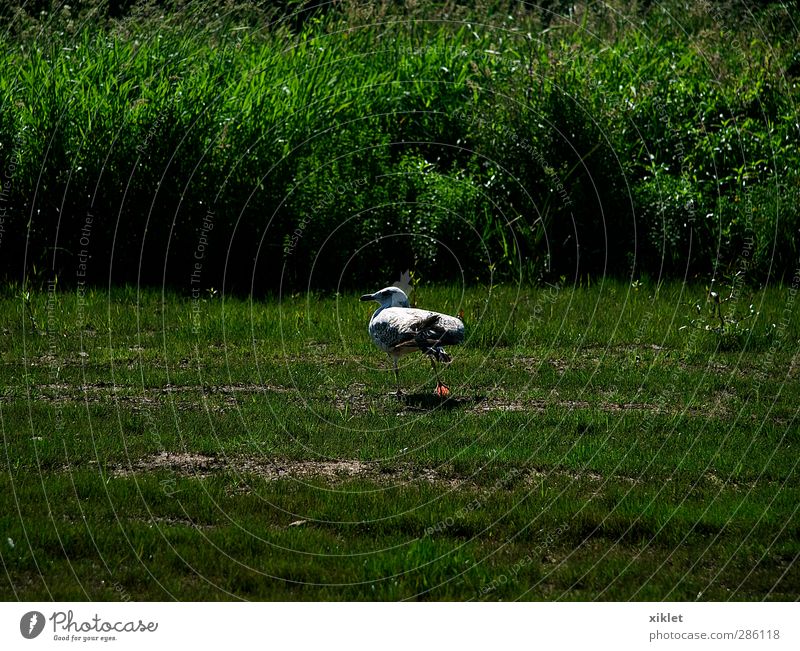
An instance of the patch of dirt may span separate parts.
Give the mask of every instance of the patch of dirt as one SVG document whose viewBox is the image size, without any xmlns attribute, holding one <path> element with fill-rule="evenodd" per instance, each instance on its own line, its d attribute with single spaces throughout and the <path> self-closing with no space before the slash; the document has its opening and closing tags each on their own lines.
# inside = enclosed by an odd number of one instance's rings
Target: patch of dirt
<svg viewBox="0 0 800 651">
<path fill-rule="evenodd" d="M 498 398 L 487 398 L 479 403 L 474 410 L 481 412 L 504 411 L 529 411 L 541 413 L 548 407 L 559 407 L 571 409 L 589 409 L 596 408 L 602 411 L 611 412 L 619 412 L 633 410 L 655 412 L 664 412 L 663 406 L 640 402 L 630 402 L 626 403 L 606 401 L 593 405 L 587 401 L 577 400 L 549 399 L 532 399 L 509 401 Z"/>
<path fill-rule="evenodd" d="M 483 404 L 479 407 L 479 411 L 508 411 L 512 412 L 529 410 L 544 411 L 543 407 L 540 409 L 532 404 L 526 405 L 521 402 L 505 402 L 498 400 L 490 404 Z"/>
<path fill-rule="evenodd" d="M 409 463 L 402 463 L 390 468 L 379 463 L 356 460 L 316 461 L 302 460 L 255 460 L 248 458 L 227 458 L 196 453 L 182 453 L 162 452 L 136 461 L 130 465 L 120 465 L 109 469 L 112 477 L 131 477 L 138 473 L 165 469 L 186 477 L 203 478 L 224 470 L 253 475 L 271 481 L 289 478 L 301 480 L 319 478 L 330 480 L 361 478 L 385 483 L 422 482 L 457 488 L 474 484 L 470 477 L 456 477 L 434 468 L 418 467 Z M 631 484 L 640 483 L 639 478 L 616 475 L 607 477 L 591 471 L 529 468 L 521 471 L 513 476 L 531 485 L 543 479 L 557 477 L 572 480 L 587 480 L 598 483 L 621 481 Z"/>
<path fill-rule="evenodd" d="M 142 387 L 101 382 L 78 385 L 56 382 L 30 386 L 31 400 L 54 404 L 79 403 L 120 403 L 134 411 L 141 411 L 164 403 L 168 398 L 179 412 L 202 408 L 218 413 L 237 408 L 237 396 L 265 394 L 291 395 L 298 393 L 296 388 L 270 384 L 238 383 L 223 385 L 166 385 L 162 387 Z M 510 398 L 501 394 L 464 396 L 451 396 L 443 400 L 431 392 L 407 394 L 399 402 L 392 392 L 382 397 L 382 407 L 389 405 L 398 407 L 398 416 L 412 412 L 461 409 L 476 413 L 499 412 L 523 412 L 542 413 L 549 407 L 585 410 L 596 409 L 607 412 L 640 411 L 655 413 L 670 413 L 709 417 L 725 417 L 729 412 L 728 405 L 735 396 L 727 391 L 719 392 L 710 405 L 685 409 L 679 406 L 668 408 L 663 404 L 640 402 L 618 402 L 605 395 L 597 403 L 581 400 L 562 399 L 555 390 L 543 398 Z M 334 390 L 333 404 L 338 411 L 351 415 L 363 414 L 376 406 L 376 399 L 368 394 L 364 383 L 354 383 L 344 388 Z M 12 402 L 22 400 L 25 396 L 19 393 L 0 394 L 0 402 Z"/>
<path fill-rule="evenodd" d="M 208 404 L 214 412 L 236 406 L 236 395 L 245 395 L 271 393 L 291 393 L 293 389 L 281 386 L 239 383 L 227 385 L 185 385 L 177 386 L 168 384 L 163 387 L 140 387 L 99 382 L 80 385 L 74 385 L 63 383 L 53 383 L 34 385 L 30 387 L 31 400 L 54 404 L 78 403 L 82 402 L 97 403 L 105 403 L 118 402 L 131 404 L 134 410 L 145 408 L 162 402 L 167 396 L 194 395 L 201 395 L 206 399 L 212 398 L 223 404 Z M 203 404 L 203 400 L 186 400 L 175 405 L 180 410 L 194 409 Z M 9 402 L 21 400 L 25 396 L 19 395 L 8 394 L 0 396 L 0 401 Z"/>
<path fill-rule="evenodd" d="M 353 383 L 345 389 L 335 391 L 334 404 L 337 409 L 341 411 L 347 411 L 354 414 L 366 412 L 370 406 L 370 402 L 365 393 L 365 385 L 362 383 Z"/>
<path fill-rule="evenodd" d="M 143 518 L 139 521 L 160 526 L 158 525 L 169 526 L 183 526 L 195 529 L 201 529 L 206 530 L 213 529 L 214 525 L 202 524 L 198 523 L 186 518 L 181 518 L 151 515 L 149 518 Z"/>
<path fill-rule="evenodd" d="M 129 466 L 118 466 L 111 469 L 112 476 L 129 476 L 137 472 L 144 472 L 168 469 L 180 474 L 195 476 L 205 476 L 214 471 L 222 470 L 225 466 L 216 457 L 197 453 L 178 453 L 162 452 L 155 455 L 138 460 Z"/>
<path fill-rule="evenodd" d="M 465 480 L 449 478 L 432 468 L 417 468 L 409 464 L 401 464 L 391 469 L 378 463 L 355 460 L 318 461 L 276 460 L 259 461 L 246 458 L 227 458 L 203 454 L 162 452 L 135 461 L 131 464 L 109 467 L 109 473 L 115 477 L 130 477 L 137 473 L 166 469 L 183 476 L 201 478 L 224 470 L 255 475 L 266 480 L 275 480 L 289 478 L 306 479 L 317 478 L 332 479 L 367 478 L 375 480 L 400 482 L 418 480 L 455 486 L 461 485 Z"/>
<path fill-rule="evenodd" d="M 390 467 L 377 462 L 368 462 L 352 459 L 321 461 L 277 459 L 254 459 L 247 457 L 226 458 L 221 456 L 181 452 L 162 452 L 125 464 L 109 467 L 111 477 L 130 478 L 141 473 L 168 470 L 182 477 L 205 478 L 223 471 L 255 476 L 268 481 L 291 479 L 302 481 L 321 479 L 333 482 L 356 478 L 365 479 L 383 484 L 396 484 L 422 482 L 452 489 L 482 486 L 470 477 L 456 477 L 446 469 L 420 467 L 410 463 L 400 463 Z M 598 490 L 604 486 L 621 482 L 631 485 L 640 485 L 645 478 L 618 474 L 604 475 L 591 470 L 527 467 L 509 476 L 533 488 L 544 480 L 565 479 L 572 481 L 587 481 L 598 485 Z M 758 485 L 772 485 L 774 481 L 752 481 L 746 482 L 720 477 L 713 472 L 705 472 L 700 480 L 715 486 L 734 488 L 752 488 Z M 252 489 L 244 483 L 229 488 L 230 493 L 248 493 Z M 502 480 L 494 485 L 511 486 L 511 481 Z M 64 468 L 69 471 L 75 468 Z"/>
<path fill-rule="evenodd" d="M 615 481 L 622 481 L 629 484 L 638 484 L 642 482 L 640 478 L 621 475 L 604 476 L 598 473 L 587 470 L 541 469 L 535 468 L 527 471 L 527 478 L 528 483 L 535 483 L 544 479 L 554 477 L 565 478 L 574 481 L 585 479 L 598 483 L 603 483 Z"/>
</svg>

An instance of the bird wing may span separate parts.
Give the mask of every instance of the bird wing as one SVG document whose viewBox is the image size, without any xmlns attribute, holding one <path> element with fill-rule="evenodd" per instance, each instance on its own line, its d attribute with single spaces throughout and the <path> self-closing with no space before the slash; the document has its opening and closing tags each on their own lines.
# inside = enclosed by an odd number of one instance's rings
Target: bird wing
<svg viewBox="0 0 800 651">
<path fill-rule="evenodd" d="M 411 308 L 388 308 L 381 311 L 370 323 L 370 333 L 376 344 L 387 352 L 405 349 L 419 349 L 425 352 L 432 348 L 450 344 L 458 344 L 464 340 L 464 324 L 458 319 L 444 314 Z"/>
</svg>

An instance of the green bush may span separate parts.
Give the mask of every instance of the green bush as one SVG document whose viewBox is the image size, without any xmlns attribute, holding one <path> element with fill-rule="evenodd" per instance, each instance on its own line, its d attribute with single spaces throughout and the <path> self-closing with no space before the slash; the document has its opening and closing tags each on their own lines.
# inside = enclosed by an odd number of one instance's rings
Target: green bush
<svg viewBox="0 0 800 651">
<path fill-rule="evenodd" d="M 115 4 L 113 21 L 105 5 L 89 2 L 47 13 L 7 12 L 0 62 L 8 72 L 0 81 L 0 165 L 14 171 L 6 193 L 0 274 L 18 280 L 36 267 L 73 285 L 88 215 L 91 219 L 89 281 L 162 284 L 189 289 L 203 237 L 207 239 L 197 283 L 242 292 L 377 284 L 408 267 L 427 280 L 543 279 L 588 274 L 684 276 L 746 269 L 749 283 L 784 275 L 796 268 L 800 155 L 797 127 L 798 36 L 791 28 L 797 10 L 767 5 L 749 18 L 734 7 L 680 10 L 664 2 L 642 9 L 575 4 L 569 14 L 543 13 L 520 4 L 472 7 L 396 6 L 345 2 L 288 15 L 277 10 L 210 2 L 183 5 Z"/>
</svg>

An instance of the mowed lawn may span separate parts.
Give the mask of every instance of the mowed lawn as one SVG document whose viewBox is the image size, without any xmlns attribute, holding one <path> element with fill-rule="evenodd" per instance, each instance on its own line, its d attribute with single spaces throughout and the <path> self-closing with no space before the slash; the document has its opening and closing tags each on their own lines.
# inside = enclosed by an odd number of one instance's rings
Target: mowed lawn
<svg viewBox="0 0 800 651">
<path fill-rule="evenodd" d="M 400 373 L 407 400 L 397 401 L 389 361 L 368 339 L 365 325 L 374 306 L 358 302 L 357 295 L 309 295 L 253 300 L 204 293 L 201 300 L 155 291 L 33 292 L 29 299 L 9 288 L 0 302 L 1 352 L 0 597 L 6 600 L 422 599 L 489 600 L 788 600 L 800 595 L 800 426 L 800 331 L 795 293 L 789 286 L 750 291 L 740 286 L 722 307 L 724 317 L 759 313 L 722 334 L 702 329 L 716 326 L 702 286 L 599 281 L 581 286 L 418 287 L 417 305 L 464 316 L 468 337 L 443 375 L 453 394 L 445 403 L 435 398 L 430 364 L 419 355 L 405 359 Z"/>
</svg>

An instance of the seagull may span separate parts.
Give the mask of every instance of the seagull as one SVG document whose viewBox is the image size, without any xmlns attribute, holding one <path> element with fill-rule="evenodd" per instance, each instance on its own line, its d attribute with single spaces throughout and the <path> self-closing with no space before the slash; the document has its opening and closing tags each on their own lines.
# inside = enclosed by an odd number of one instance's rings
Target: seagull
<svg viewBox="0 0 800 651">
<path fill-rule="evenodd" d="M 461 344 L 464 339 L 464 324 L 460 319 L 440 313 L 411 308 L 405 293 L 397 287 L 390 286 L 373 293 L 362 295 L 360 301 L 377 301 L 380 306 L 373 314 L 369 322 L 368 331 L 373 342 L 392 359 L 397 386 L 397 396 L 402 397 L 399 379 L 398 359 L 403 355 L 419 350 L 429 356 L 437 380 L 436 395 L 442 397 L 449 395 L 449 388 L 439 380 L 436 362 L 451 363 L 451 358 L 444 349 L 442 345 Z"/>
</svg>

